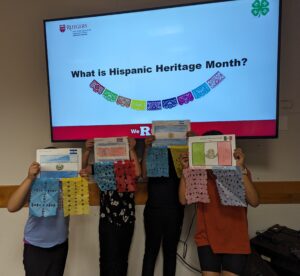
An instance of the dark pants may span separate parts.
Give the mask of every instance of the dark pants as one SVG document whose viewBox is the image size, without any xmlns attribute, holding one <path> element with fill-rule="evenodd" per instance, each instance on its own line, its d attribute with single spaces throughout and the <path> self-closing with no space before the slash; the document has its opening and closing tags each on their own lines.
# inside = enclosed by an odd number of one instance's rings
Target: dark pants
<svg viewBox="0 0 300 276">
<path fill-rule="evenodd" d="M 100 276 L 127 276 L 128 260 L 128 256 L 134 230 L 134 223 L 126 224 L 121 226 L 117 226 L 114 224 L 108 222 L 100 221 L 99 228 L 100 254 Z"/>
<path fill-rule="evenodd" d="M 197 248 L 198 250 L 198 255 L 201 268 L 202 271 L 216 272 L 227 271 L 239 275 L 241 274 L 246 264 L 248 254 L 218 254 L 214 253 L 209 245 L 206 246 L 201 246 Z"/>
<path fill-rule="evenodd" d="M 146 238 L 145 243 L 145 252 L 143 262 L 142 276 L 153 276 L 157 256 L 159 252 L 162 243 L 163 257 L 163 276 L 174 276 L 176 269 L 176 259 L 177 247 L 180 237 L 183 218 L 183 210 L 180 208 L 152 208 L 146 205 L 144 213 L 144 218 L 145 234 Z"/>
<path fill-rule="evenodd" d="M 68 243 L 67 241 L 62 244 L 49 248 L 43 248 L 35 246 L 28 244 L 24 244 L 23 261 L 26 276 L 63 276 L 65 267 L 66 260 L 68 252 Z"/>
</svg>

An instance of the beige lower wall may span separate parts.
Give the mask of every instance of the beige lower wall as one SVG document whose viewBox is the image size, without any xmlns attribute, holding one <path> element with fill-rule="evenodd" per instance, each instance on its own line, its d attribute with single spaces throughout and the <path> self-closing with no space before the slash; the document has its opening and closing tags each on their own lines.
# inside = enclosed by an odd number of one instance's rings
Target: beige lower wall
<svg viewBox="0 0 300 276">
<path fill-rule="evenodd" d="M 94 276 L 99 275 L 99 269 L 98 260 L 99 256 L 98 233 L 98 207 L 91 207 L 91 214 L 88 216 L 79 216 L 71 218 L 70 227 L 70 238 L 69 253 L 66 267 L 65 276 Z M 8 213 L 6 209 L 0 209 L 0 217 L 2 222 L 0 229 L 0 276 L 22 276 L 24 273 L 22 262 L 22 254 L 23 246 L 22 242 L 23 230 L 27 215 L 28 209 L 25 208 L 19 212 L 14 214 Z M 284 205 L 262 205 L 255 209 L 249 208 L 248 212 L 249 224 L 249 233 L 252 238 L 257 230 L 262 231 L 273 225 L 278 223 L 296 229 L 300 229 L 300 204 Z M 140 276 L 141 272 L 144 250 L 144 243 L 143 212 L 144 206 L 137 206 L 136 211 L 137 220 L 129 258 L 128 276 Z M 193 235 L 191 234 L 188 240 L 188 248 L 186 261 L 193 266 L 199 267 L 195 245 L 193 241 Z M 185 240 L 194 210 L 193 205 L 186 208 L 183 231 L 180 239 Z M 177 276 L 193 276 L 197 274 L 189 270 L 179 261 L 177 261 Z M 162 255 L 160 251 L 156 266 L 155 276 L 162 276 Z M 179 242 L 178 249 L 178 253 L 182 255 L 183 247 Z"/>
</svg>

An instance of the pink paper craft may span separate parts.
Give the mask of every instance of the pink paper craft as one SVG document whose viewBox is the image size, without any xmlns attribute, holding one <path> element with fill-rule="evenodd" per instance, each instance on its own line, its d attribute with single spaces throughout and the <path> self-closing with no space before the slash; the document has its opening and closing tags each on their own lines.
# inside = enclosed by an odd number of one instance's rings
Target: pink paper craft
<svg viewBox="0 0 300 276">
<path fill-rule="evenodd" d="M 206 170 L 196 169 L 192 169 L 188 168 L 183 170 L 183 173 L 185 177 L 186 181 L 186 192 L 185 197 L 186 195 L 187 204 L 196 203 L 196 202 L 209 203 L 210 201 L 207 189 L 207 172 Z"/>
<path fill-rule="evenodd" d="M 116 104 L 117 102 L 117 104 L 122 106 L 124 107 L 128 107 L 126 108 L 130 107 L 131 99 L 121 96 L 118 96 Z"/>
<path fill-rule="evenodd" d="M 116 179 L 117 187 L 117 191 L 120 192 L 134 192 L 136 189 L 136 183 L 135 166 L 133 161 L 131 160 L 126 160 L 122 161 L 118 161 L 114 163 L 114 168 Z"/>
<path fill-rule="evenodd" d="M 220 166 L 231 166 L 232 164 L 232 152 L 231 143 L 232 142 L 228 141 L 217 142 L 218 154 L 218 162 Z"/>
<path fill-rule="evenodd" d="M 95 93 L 102 94 L 105 89 L 102 85 L 95 80 L 93 80 L 90 84 L 90 86 L 93 90 Z"/>
</svg>

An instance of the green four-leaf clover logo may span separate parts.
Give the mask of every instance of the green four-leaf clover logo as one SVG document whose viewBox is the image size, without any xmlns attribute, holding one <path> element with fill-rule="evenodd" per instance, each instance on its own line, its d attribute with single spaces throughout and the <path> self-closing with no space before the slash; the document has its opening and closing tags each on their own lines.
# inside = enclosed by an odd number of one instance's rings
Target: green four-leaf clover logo
<svg viewBox="0 0 300 276">
<path fill-rule="evenodd" d="M 260 17 L 261 15 L 265 16 L 269 11 L 269 2 L 266 0 L 255 0 L 252 5 L 252 11 L 251 11 L 254 16 L 256 16 Z"/>
</svg>

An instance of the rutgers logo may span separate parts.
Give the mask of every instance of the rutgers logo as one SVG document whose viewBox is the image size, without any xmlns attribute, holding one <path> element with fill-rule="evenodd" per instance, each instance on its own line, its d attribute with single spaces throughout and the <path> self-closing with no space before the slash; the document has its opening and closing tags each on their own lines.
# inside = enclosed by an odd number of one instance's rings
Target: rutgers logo
<svg viewBox="0 0 300 276">
<path fill-rule="evenodd" d="M 60 32 L 65 32 L 66 28 L 65 25 L 61 25 L 59 26 Z"/>
</svg>

